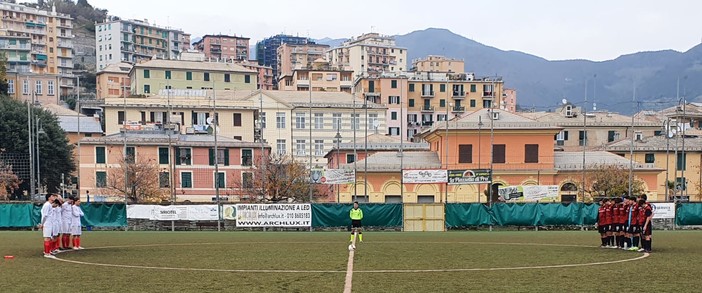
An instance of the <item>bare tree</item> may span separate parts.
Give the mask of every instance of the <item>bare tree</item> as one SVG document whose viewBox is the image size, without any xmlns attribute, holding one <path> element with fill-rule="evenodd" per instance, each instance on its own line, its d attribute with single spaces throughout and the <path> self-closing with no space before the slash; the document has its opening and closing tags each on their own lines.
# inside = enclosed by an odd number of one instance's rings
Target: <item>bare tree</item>
<svg viewBox="0 0 702 293">
<path fill-rule="evenodd" d="M 271 156 L 269 157 L 258 158 L 254 168 L 249 171 L 242 171 L 242 176 L 232 176 L 229 182 L 233 182 L 230 193 L 235 194 L 240 194 L 243 198 L 247 198 L 251 201 L 257 202 L 266 201 L 275 202 L 284 201 L 305 202 L 309 201 L 309 193 L 311 188 L 314 198 L 326 197 L 330 191 L 329 186 L 318 184 L 312 184 L 309 179 L 310 178 L 309 171 L 303 163 L 295 160 L 288 156 Z"/>
<path fill-rule="evenodd" d="M 11 165 L 8 165 L 1 161 L 0 162 L 0 199 L 4 200 L 8 200 L 12 193 L 19 188 L 19 185 L 23 182 L 19 178 L 13 171 Z"/>
<path fill-rule="evenodd" d="M 600 164 L 590 167 L 586 177 L 585 192 L 588 193 L 591 199 L 598 197 L 615 197 L 620 196 L 623 194 L 628 194 L 629 188 L 629 169 L 624 167 L 615 165 Z M 634 178 L 632 185 L 632 194 L 639 194 L 645 191 L 645 183 L 640 179 Z M 577 183 L 577 186 L 582 186 L 581 183 Z"/>
<path fill-rule="evenodd" d="M 118 167 L 110 168 L 105 186 L 101 191 L 107 194 L 118 196 L 127 196 L 130 202 L 161 202 L 170 198 L 168 188 L 162 188 L 160 182 L 160 174 L 159 167 L 155 159 L 142 156 L 135 157 L 137 159 L 121 156 Z M 127 177 L 127 182 L 125 185 L 125 174 Z"/>
</svg>

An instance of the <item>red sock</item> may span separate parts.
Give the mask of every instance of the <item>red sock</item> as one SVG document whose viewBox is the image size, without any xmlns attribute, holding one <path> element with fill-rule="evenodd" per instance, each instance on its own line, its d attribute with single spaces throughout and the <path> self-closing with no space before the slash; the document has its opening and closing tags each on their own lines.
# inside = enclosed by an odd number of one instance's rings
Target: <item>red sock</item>
<svg viewBox="0 0 702 293">
<path fill-rule="evenodd" d="M 77 247 L 80 247 L 80 237 L 76 237 L 76 241 Z"/>
<path fill-rule="evenodd" d="M 54 250 L 57 250 L 59 247 L 59 238 L 57 237 L 54 241 Z"/>
<path fill-rule="evenodd" d="M 51 241 L 49 240 L 44 240 L 44 254 L 49 254 L 51 251 Z"/>
<path fill-rule="evenodd" d="M 74 249 L 76 247 L 78 247 L 78 238 L 74 236 L 73 241 L 73 245 Z"/>
<path fill-rule="evenodd" d="M 69 248 L 70 246 L 70 236 L 69 234 L 65 234 L 64 237 L 65 237 L 65 241 L 64 248 Z"/>
</svg>

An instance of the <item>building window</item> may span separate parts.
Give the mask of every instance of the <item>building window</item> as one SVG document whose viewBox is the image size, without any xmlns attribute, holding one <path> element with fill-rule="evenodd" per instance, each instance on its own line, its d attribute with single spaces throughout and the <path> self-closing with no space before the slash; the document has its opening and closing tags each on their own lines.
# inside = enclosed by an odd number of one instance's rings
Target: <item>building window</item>
<svg viewBox="0 0 702 293">
<path fill-rule="evenodd" d="M 104 171 L 97 171 L 95 174 L 95 179 L 96 177 L 95 183 L 97 188 L 102 188 L 107 187 L 107 173 Z"/>
<path fill-rule="evenodd" d="M 477 88 L 476 90 L 476 86 L 475 84 L 471 84 L 470 87 L 470 91 L 472 92 L 476 92 Z"/>
<path fill-rule="evenodd" d="M 96 155 L 95 159 L 95 163 L 98 164 L 105 164 L 106 162 L 106 151 L 105 147 L 96 147 L 95 150 L 95 155 Z"/>
<path fill-rule="evenodd" d="M 118 111 L 118 125 L 123 125 L 125 121 L 125 112 L 123 111 Z"/>
<path fill-rule="evenodd" d="M 23 79 L 23 91 L 22 89 L 23 95 L 29 95 L 29 81 L 25 79 L 24 81 Z"/>
<path fill-rule="evenodd" d="M 127 163 L 135 163 L 136 152 L 135 147 L 131 146 L 127 146 L 126 148 L 126 152 L 125 159 Z"/>
<path fill-rule="evenodd" d="M 537 144 L 526 144 L 525 147 L 525 158 L 524 162 L 527 163 L 538 163 L 538 157 L 539 159 L 538 153 L 539 145 Z"/>
<path fill-rule="evenodd" d="M 446 85 L 444 84 L 440 84 L 440 92 L 445 92 L 446 90 Z"/>
<path fill-rule="evenodd" d="M 40 80 L 36 80 L 38 81 L 35 81 L 35 94 L 40 95 L 42 95 L 42 82 Z"/>
<path fill-rule="evenodd" d="M 144 88 L 144 92 L 145 94 L 149 94 L 150 92 L 150 85 L 145 85 L 143 86 Z"/>
<path fill-rule="evenodd" d="M 389 100 L 388 103 L 391 104 L 400 104 L 400 97 L 398 96 L 389 96 Z"/>
<path fill-rule="evenodd" d="M 48 95 L 52 96 L 53 95 L 55 94 L 55 84 L 53 80 L 49 80 L 48 82 L 47 80 Z M 14 94 L 14 90 L 13 88 L 13 92 Z"/>
<path fill-rule="evenodd" d="M 315 140 L 314 142 L 315 156 L 323 156 L 324 154 L 324 141 L 322 140 Z"/>
<path fill-rule="evenodd" d="M 259 117 L 260 121 L 259 122 L 261 123 L 260 126 L 263 130 L 264 129 L 266 128 L 267 121 L 266 118 L 266 114 L 265 112 L 261 112 Z"/>
<path fill-rule="evenodd" d="M 193 76 L 192 72 L 186 72 L 186 80 L 192 80 Z"/>
<path fill-rule="evenodd" d="M 501 145 L 493 145 L 493 163 L 505 163 L 505 153 L 506 149 L 504 144 L 499 144 Z"/>
<path fill-rule="evenodd" d="M 193 186 L 192 176 L 192 172 L 181 172 L 181 188 L 192 188 Z"/>
<path fill-rule="evenodd" d="M 408 102 L 408 107 L 414 107 L 415 105 L 415 100 L 413 99 L 409 99 Z"/>
<path fill-rule="evenodd" d="M 251 76 L 249 75 L 245 75 L 245 83 L 251 83 Z"/>
<path fill-rule="evenodd" d="M 284 129 L 286 124 L 285 121 L 285 113 L 283 112 L 277 112 L 276 115 L 276 125 L 278 129 Z"/>
<path fill-rule="evenodd" d="M 415 85 L 413 84 L 409 84 L 409 92 L 414 92 L 415 90 Z"/>
<path fill-rule="evenodd" d="M 204 74 L 204 81 L 210 81 L 210 73 L 206 72 Z"/>
<path fill-rule="evenodd" d="M 8 85 L 8 94 L 13 94 L 15 93 L 14 80 L 10 80 L 12 79 L 8 80 L 7 79 Z"/>
<path fill-rule="evenodd" d="M 172 71 L 169 70 L 165 71 L 165 79 L 169 79 L 170 81 L 171 77 L 171 72 Z"/>
<path fill-rule="evenodd" d="M 468 144 L 470 145 L 459 145 L 459 163 L 472 163 L 472 144 Z"/>
<path fill-rule="evenodd" d="M 226 73 L 225 75 L 224 73 L 224 82 L 231 82 L 231 79 L 230 74 Z"/>
<path fill-rule="evenodd" d="M 397 80 L 392 80 L 391 83 L 391 88 L 395 89 L 396 87 L 397 89 Z"/>
<path fill-rule="evenodd" d="M 346 163 L 349 164 L 355 162 L 355 155 L 353 154 L 347 154 L 346 157 Z"/>
<path fill-rule="evenodd" d="M 215 179 L 215 183 L 214 188 L 226 188 L 226 173 L 224 172 L 217 172 Z"/>
<path fill-rule="evenodd" d="M 470 106 L 471 108 L 475 108 L 476 106 L 476 101 L 475 99 L 471 99 L 470 102 Z"/>
<path fill-rule="evenodd" d="M 560 131 L 555 137 L 555 139 L 557 143 L 557 145 L 562 146 L 564 145 L 564 141 L 567 140 L 568 140 L 568 131 Z"/>
<path fill-rule="evenodd" d="M 242 175 L 242 188 L 253 188 L 253 173 L 249 172 L 243 172 Z"/>
<path fill-rule="evenodd" d="M 169 164 L 169 149 L 166 147 L 159 147 L 158 150 L 159 160 L 159 164 Z"/>
<path fill-rule="evenodd" d="M 305 122 L 306 124 L 305 117 L 305 113 L 296 113 L 296 128 L 299 129 L 305 129 Z"/>
<path fill-rule="evenodd" d="M 687 154 L 685 153 L 680 152 L 677 154 L 676 163 L 676 170 L 686 170 L 686 158 Z"/>
<path fill-rule="evenodd" d="M 445 114 L 437 114 L 437 121 L 447 121 L 447 115 Z"/>
<path fill-rule="evenodd" d="M 352 122 L 351 128 L 352 130 L 356 130 L 360 129 L 360 114 L 351 114 Z"/>
<path fill-rule="evenodd" d="M 582 131 L 579 131 L 579 146 L 586 146 L 587 144 L 587 133 L 588 132 L 580 130 Z"/>
<path fill-rule="evenodd" d="M 176 148 L 176 156 L 178 160 L 178 164 L 181 165 L 191 165 L 192 163 L 192 149 L 190 148 Z"/>
<path fill-rule="evenodd" d="M 253 150 L 251 149 L 242 149 L 241 152 L 241 165 L 244 166 L 252 166 L 253 154 Z"/>
<path fill-rule="evenodd" d="M 306 146 L 306 140 L 296 140 L 296 155 L 301 156 L 299 155 L 304 155 L 307 153 L 305 152 Z"/>
<path fill-rule="evenodd" d="M 445 99 L 440 99 L 440 107 L 446 107 L 446 103 Z"/>
<path fill-rule="evenodd" d="M 608 131 L 608 140 L 606 141 L 611 142 L 612 142 L 616 140 L 618 137 L 617 133 L 615 132 L 617 131 L 610 131 L 612 130 Z"/>
<path fill-rule="evenodd" d="M 159 187 L 162 188 L 168 188 L 170 185 L 170 176 L 169 172 L 165 171 L 163 171 L 159 173 Z"/>
<path fill-rule="evenodd" d="M 143 73 L 143 77 L 146 78 L 150 78 L 150 70 L 144 70 Z"/>
<path fill-rule="evenodd" d="M 392 112 L 391 113 L 391 120 L 397 120 L 398 114 L 398 113 L 394 111 Z"/>
<path fill-rule="evenodd" d="M 240 113 L 233 113 L 233 126 L 242 126 L 242 114 Z"/>
<path fill-rule="evenodd" d="M 653 153 L 648 153 L 646 154 L 645 155 L 645 163 L 650 163 L 648 164 L 655 163 L 655 154 Z"/>
<path fill-rule="evenodd" d="M 286 140 L 284 139 L 277 139 L 276 144 L 277 154 L 282 156 L 286 154 Z"/>
<path fill-rule="evenodd" d="M 216 153 L 214 148 L 210 148 L 209 151 L 209 165 L 214 166 L 215 164 L 228 166 L 229 164 L 229 149 L 225 148 L 217 148 Z"/>
<path fill-rule="evenodd" d="M 388 134 L 392 136 L 396 136 L 400 135 L 400 128 L 398 127 L 389 127 L 388 130 Z"/>
<path fill-rule="evenodd" d="M 676 187 L 675 185 L 676 190 L 686 190 L 686 181 L 685 177 L 677 177 L 676 180 Z"/>
<path fill-rule="evenodd" d="M 378 114 L 368 114 L 368 119 L 366 128 L 370 128 L 371 126 L 374 130 L 375 129 L 379 126 L 378 118 Z"/>
<path fill-rule="evenodd" d="M 314 115 L 315 122 L 314 120 L 315 125 L 315 129 L 323 129 L 324 121 L 324 114 L 322 113 L 315 113 Z"/>
<path fill-rule="evenodd" d="M 341 129 L 342 121 L 342 114 L 340 113 L 333 113 L 333 129 L 335 130 L 339 130 Z"/>
</svg>

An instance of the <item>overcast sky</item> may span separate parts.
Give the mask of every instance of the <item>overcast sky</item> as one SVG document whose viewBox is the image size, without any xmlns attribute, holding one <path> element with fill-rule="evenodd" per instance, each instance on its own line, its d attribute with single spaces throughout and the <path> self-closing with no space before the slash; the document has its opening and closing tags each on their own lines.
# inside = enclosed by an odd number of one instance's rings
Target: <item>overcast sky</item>
<svg viewBox="0 0 702 293">
<path fill-rule="evenodd" d="M 326 1 L 322 0 L 267 0 L 245 1 L 219 0 L 180 1 L 156 0 L 88 0 L 93 6 L 108 9 L 110 14 L 125 18 L 147 19 L 153 23 L 181 28 L 197 37 L 206 34 L 234 34 L 250 37 L 252 45 L 258 40 L 279 33 L 284 33 L 315 38 L 346 38 L 370 31 L 391 35 L 402 34 L 431 27 L 444 28 L 487 45 L 506 50 L 518 50 L 552 60 L 571 59 L 609 60 L 621 55 L 642 51 L 670 49 L 685 51 L 702 42 L 702 1 L 604 0 L 575 1 L 537 0 L 452 1 L 436 0 L 425 1 L 373 0 Z"/>
</svg>

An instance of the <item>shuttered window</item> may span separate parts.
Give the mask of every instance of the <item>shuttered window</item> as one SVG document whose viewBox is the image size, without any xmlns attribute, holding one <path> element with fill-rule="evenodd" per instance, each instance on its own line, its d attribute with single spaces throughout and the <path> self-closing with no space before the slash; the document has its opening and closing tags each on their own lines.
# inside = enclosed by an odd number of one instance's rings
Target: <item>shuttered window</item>
<svg viewBox="0 0 702 293">
<path fill-rule="evenodd" d="M 472 145 L 459 145 L 459 163 L 472 163 Z"/>
</svg>

